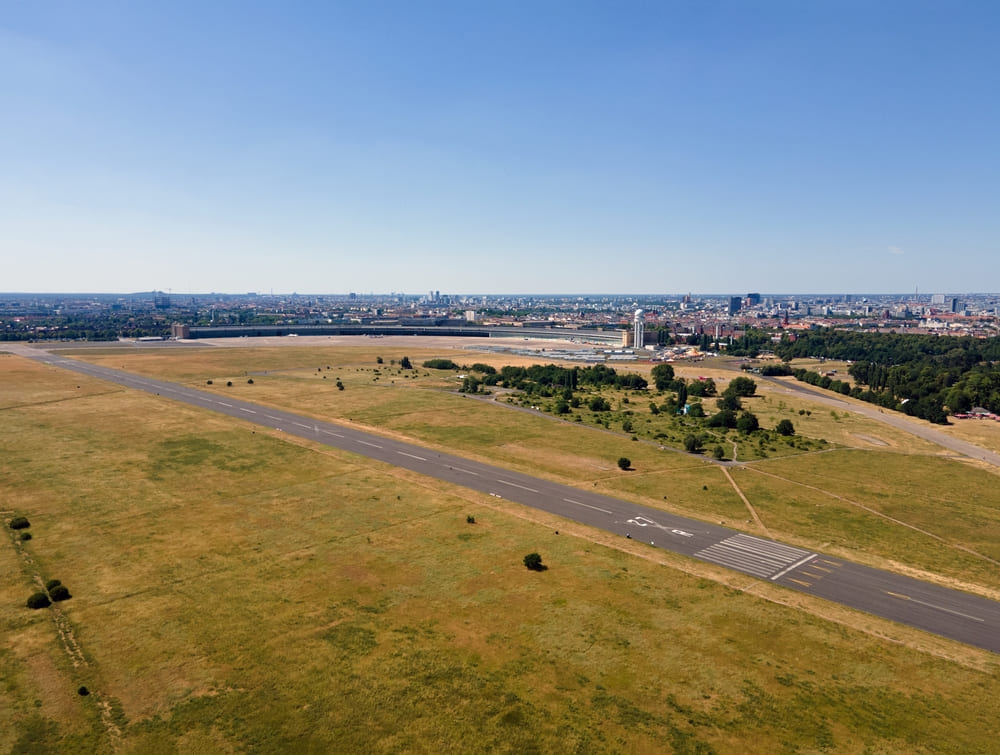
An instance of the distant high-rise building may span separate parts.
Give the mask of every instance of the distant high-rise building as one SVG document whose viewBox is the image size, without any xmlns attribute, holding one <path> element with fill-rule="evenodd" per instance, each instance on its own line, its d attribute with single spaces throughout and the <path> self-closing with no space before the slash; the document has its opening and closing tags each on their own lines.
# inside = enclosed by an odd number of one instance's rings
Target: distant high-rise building
<svg viewBox="0 0 1000 755">
<path fill-rule="evenodd" d="M 728 309 L 728 313 L 731 315 L 738 313 L 741 309 L 741 300 L 739 296 L 730 297 Z"/>
<path fill-rule="evenodd" d="M 950 298 L 950 312 L 955 313 L 961 312 L 963 308 L 961 302 L 956 298 Z"/>
<path fill-rule="evenodd" d="M 761 297 L 760 293 L 748 293 L 746 296 L 747 305 L 751 307 L 759 305 L 761 302 Z"/>
<path fill-rule="evenodd" d="M 931 298 L 931 305 L 945 305 L 945 294 L 934 294 Z"/>
<path fill-rule="evenodd" d="M 634 318 L 633 322 L 634 328 L 634 337 L 633 346 L 636 348 L 644 348 L 644 313 L 642 309 L 637 309 L 634 314 Z"/>
</svg>

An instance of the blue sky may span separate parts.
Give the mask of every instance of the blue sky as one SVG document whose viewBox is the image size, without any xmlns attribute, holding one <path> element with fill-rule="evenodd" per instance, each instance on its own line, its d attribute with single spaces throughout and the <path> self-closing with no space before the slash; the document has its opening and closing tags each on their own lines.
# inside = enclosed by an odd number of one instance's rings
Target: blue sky
<svg viewBox="0 0 1000 755">
<path fill-rule="evenodd" d="M 506 2 L 39 2 L 0 0 L 0 291 L 189 291 L 535 293 L 955 292 L 1000 290 L 1000 3 L 860 1 Z"/>
</svg>

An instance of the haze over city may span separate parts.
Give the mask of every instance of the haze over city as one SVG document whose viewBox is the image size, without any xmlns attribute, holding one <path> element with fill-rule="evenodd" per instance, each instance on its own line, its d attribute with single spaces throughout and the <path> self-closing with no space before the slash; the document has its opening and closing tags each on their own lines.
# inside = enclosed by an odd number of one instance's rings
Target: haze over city
<svg viewBox="0 0 1000 755">
<path fill-rule="evenodd" d="M 132 4 L 51 2 L 7 4 L 0 22 L 0 78 L 5 116 L 0 122 L 0 249 L 5 262 L 0 291 L 22 291 L 520 292 L 944 292 L 999 291 L 997 198 L 1000 54 L 995 44 L 1000 11 L 994 3 L 839 2 L 673 3 L 211 3 Z"/>
</svg>

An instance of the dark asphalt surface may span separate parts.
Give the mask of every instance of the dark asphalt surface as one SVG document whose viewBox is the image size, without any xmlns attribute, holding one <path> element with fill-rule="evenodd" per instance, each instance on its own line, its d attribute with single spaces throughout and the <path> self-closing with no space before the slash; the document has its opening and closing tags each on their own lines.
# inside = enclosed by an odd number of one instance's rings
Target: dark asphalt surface
<svg viewBox="0 0 1000 755">
<path fill-rule="evenodd" d="M 205 391 L 89 364 L 46 352 L 24 348 L 15 352 L 54 366 L 173 399 L 384 462 L 534 508 L 645 543 L 711 563 L 983 649 L 1000 654 L 1000 602 L 861 565 L 669 513 L 388 438 L 231 398 L 222 391 Z"/>
</svg>

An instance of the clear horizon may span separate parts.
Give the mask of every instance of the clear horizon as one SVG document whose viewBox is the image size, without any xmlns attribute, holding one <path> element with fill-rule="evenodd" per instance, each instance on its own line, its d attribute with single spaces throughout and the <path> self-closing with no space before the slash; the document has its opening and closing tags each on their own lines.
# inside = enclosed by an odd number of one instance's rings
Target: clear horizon
<svg viewBox="0 0 1000 755">
<path fill-rule="evenodd" d="M 328 291 L 521 291 L 523 295 L 585 295 L 580 291 L 710 291 L 811 291 L 829 297 L 861 290 L 940 293 L 962 291 L 971 279 L 987 290 L 1000 290 L 1000 156 L 996 136 L 1000 131 L 1000 6 L 983 2 L 721 2 L 710 4 L 388 2 L 355 6 L 314 2 L 122 4 L 98 1 L 8 5 L 0 22 L 0 79 L 7 117 L 0 120 L 0 251 L 5 262 L 0 288 L 29 293 L 74 293 Z"/>
</svg>

